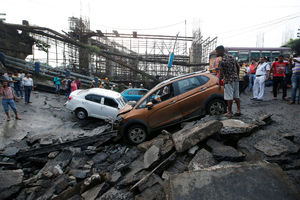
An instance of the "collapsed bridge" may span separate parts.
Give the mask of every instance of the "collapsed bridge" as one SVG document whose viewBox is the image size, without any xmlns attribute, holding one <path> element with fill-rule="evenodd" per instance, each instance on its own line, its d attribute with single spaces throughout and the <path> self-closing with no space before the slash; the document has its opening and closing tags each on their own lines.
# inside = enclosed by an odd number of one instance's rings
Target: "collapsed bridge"
<svg viewBox="0 0 300 200">
<path fill-rule="evenodd" d="M 96 76 L 101 78 L 108 77 L 111 81 L 125 83 L 129 82 L 140 83 L 154 83 L 169 77 L 180 75 L 186 73 L 204 69 L 208 62 L 208 53 L 216 46 L 217 38 L 209 39 L 211 38 L 203 39 L 200 31 L 195 31 L 193 37 L 160 35 L 138 34 L 136 31 L 131 34 L 122 34 L 117 31 L 110 33 L 102 33 L 101 30 L 92 31 L 89 27 L 89 23 L 81 19 L 71 17 L 69 20 L 70 26 L 69 31 L 61 33 L 46 27 L 34 26 L 24 20 L 22 25 L 17 24 L 1 23 L 0 28 L 0 41 L 8 41 L 9 36 L 10 43 L 14 43 L 15 38 L 23 38 L 22 44 L 27 44 L 25 52 L 20 52 L 25 48 L 17 48 L 12 44 L 1 45 L 0 50 L 10 56 L 25 59 L 28 55 L 32 55 L 31 62 L 39 61 L 47 65 L 51 65 L 61 69 L 68 69 L 74 72 L 89 76 Z M 175 55 L 172 68 L 168 68 L 168 64 L 169 56 L 172 51 Z M 45 59 L 38 58 L 43 52 L 47 55 Z M 13 37 L 8 32 L 14 32 Z"/>
</svg>

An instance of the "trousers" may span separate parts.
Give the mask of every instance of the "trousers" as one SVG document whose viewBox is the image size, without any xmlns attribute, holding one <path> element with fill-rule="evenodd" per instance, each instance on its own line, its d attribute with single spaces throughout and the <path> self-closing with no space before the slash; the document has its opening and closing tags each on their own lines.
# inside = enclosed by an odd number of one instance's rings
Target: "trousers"
<svg viewBox="0 0 300 200">
<path fill-rule="evenodd" d="M 255 79 L 253 89 L 253 96 L 254 98 L 262 100 L 263 98 L 265 85 L 265 81 L 266 77 L 263 75 L 261 76 L 256 76 Z"/>
<path fill-rule="evenodd" d="M 277 97 L 278 88 L 278 84 L 280 84 L 280 86 L 281 86 L 283 90 L 283 94 L 282 98 L 285 98 L 287 95 L 287 91 L 285 77 L 278 77 L 274 76 L 273 79 L 273 96 L 276 97 Z"/>
</svg>

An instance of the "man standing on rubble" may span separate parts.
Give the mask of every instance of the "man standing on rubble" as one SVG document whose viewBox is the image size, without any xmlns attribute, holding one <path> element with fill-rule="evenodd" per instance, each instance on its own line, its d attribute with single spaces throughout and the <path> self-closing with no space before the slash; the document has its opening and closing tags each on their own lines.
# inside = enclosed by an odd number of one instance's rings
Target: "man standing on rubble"
<svg viewBox="0 0 300 200">
<path fill-rule="evenodd" d="M 240 116 L 241 114 L 240 108 L 239 87 L 239 66 L 235 60 L 233 56 L 227 54 L 226 55 L 224 46 L 219 46 L 215 49 L 216 51 L 217 57 L 222 57 L 222 60 L 219 61 L 219 63 L 218 67 L 220 71 L 220 75 L 219 79 L 222 80 L 223 78 L 225 84 L 224 89 L 224 98 L 227 102 L 228 107 L 228 111 L 225 115 L 225 116 L 230 117 L 232 116 L 232 107 L 233 101 L 234 99 L 237 106 L 237 111 L 234 116 Z M 219 88 L 221 85 L 221 81 L 219 81 Z"/>
</svg>

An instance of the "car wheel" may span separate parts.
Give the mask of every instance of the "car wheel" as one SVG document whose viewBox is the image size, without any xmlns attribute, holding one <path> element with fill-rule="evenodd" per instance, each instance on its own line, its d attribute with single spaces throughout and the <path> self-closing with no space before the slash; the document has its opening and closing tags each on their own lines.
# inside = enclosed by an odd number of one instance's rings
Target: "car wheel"
<svg viewBox="0 0 300 200">
<path fill-rule="evenodd" d="M 147 135 L 146 128 L 144 126 L 140 125 L 134 125 L 130 127 L 129 128 L 127 132 L 127 138 L 130 143 L 135 144 L 139 144 L 145 141 L 147 137 Z"/>
<path fill-rule="evenodd" d="M 207 113 L 211 115 L 218 115 L 222 114 L 226 112 L 226 104 L 223 100 L 219 99 L 214 99 L 208 103 L 207 108 Z"/>
<path fill-rule="evenodd" d="M 76 108 L 75 114 L 78 119 L 82 120 L 86 118 L 87 118 L 88 114 L 87 116 L 87 111 L 85 109 L 81 108 L 77 109 Z"/>
</svg>

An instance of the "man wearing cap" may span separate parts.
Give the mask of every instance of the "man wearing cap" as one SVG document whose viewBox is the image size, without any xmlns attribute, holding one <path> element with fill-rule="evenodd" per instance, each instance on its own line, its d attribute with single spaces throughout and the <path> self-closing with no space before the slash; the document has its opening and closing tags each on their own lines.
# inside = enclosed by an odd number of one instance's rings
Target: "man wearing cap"
<svg viewBox="0 0 300 200">
<path fill-rule="evenodd" d="M 274 100 L 277 100 L 278 85 L 279 83 L 283 90 L 282 100 L 286 100 L 287 92 L 285 77 L 286 68 L 288 67 L 288 62 L 284 62 L 284 58 L 283 55 L 279 55 L 278 57 L 278 61 L 273 62 L 273 63 L 269 72 L 268 76 L 270 77 L 270 73 L 273 72 L 273 94 Z"/>
<path fill-rule="evenodd" d="M 224 98 L 227 102 L 228 107 L 228 111 L 225 115 L 229 117 L 232 115 L 232 107 L 233 101 L 234 99 L 237 106 L 237 109 L 236 116 L 240 116 L 241 114 L 240 108 L 239 87 L 239 66 L 237 62 L 235 60 L 233 56 L 226 54 L 225 55 L 225 50 L 224 46 L 219 46 L 215 49 L 216 51 L 217 57 L 222 57 L 222 58 L 219 62 L 218 67 L 220 71 L 220 73 L 219 80 L 223 79 L 224 81 Z M 219 81 L 220 85 L 221 81 Z"/>
<path fill-rule="evenodd" d="M 265 57 L 261 57 L 259 61 L 254 70 L 256 70 L 255 77 L 255 79 L 253 89 L 253 96 L 252 100 L 262 101 L 263 99 L 265 83 L 266 80 L 269 80 L 269 76 L 270 66 L 267 61 L 267 58 Z M 267 79 L 266 77 L 267 75 Z"/>
</svg>

